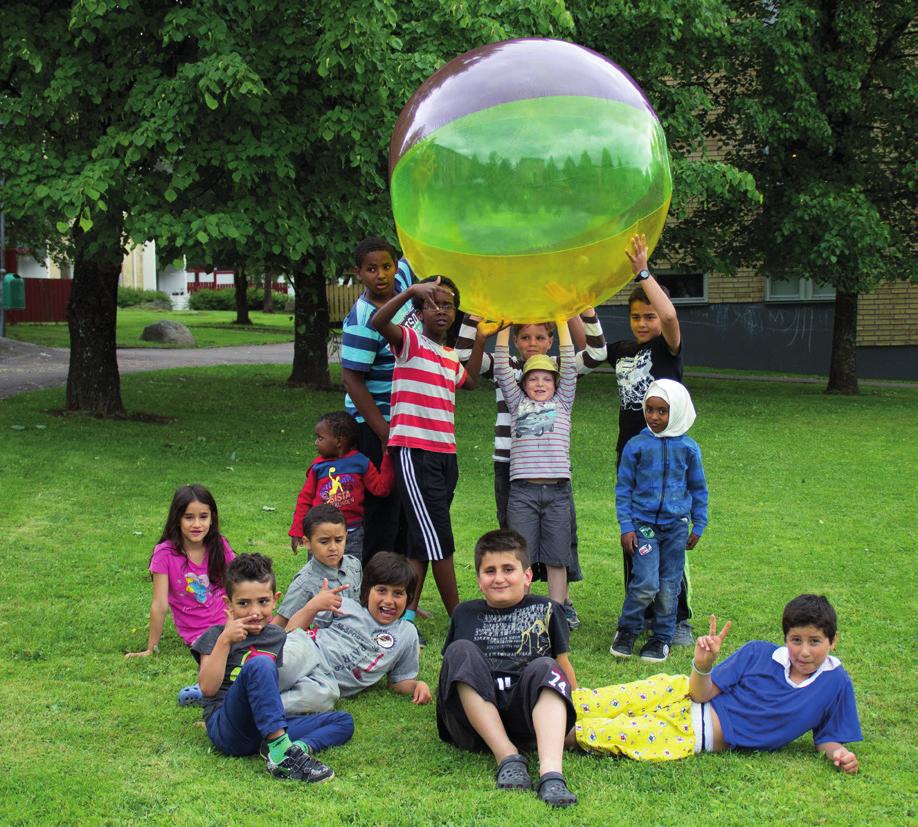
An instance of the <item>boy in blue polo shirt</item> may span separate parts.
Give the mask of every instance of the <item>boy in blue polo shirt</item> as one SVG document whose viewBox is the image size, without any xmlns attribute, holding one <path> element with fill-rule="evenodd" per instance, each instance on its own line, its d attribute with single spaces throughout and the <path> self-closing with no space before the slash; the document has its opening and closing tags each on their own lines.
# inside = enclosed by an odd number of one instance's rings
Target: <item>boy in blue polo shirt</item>
<svg viewBox="0 0 918 827">
<path fill-rule="evenodd" d="M 710 634 L 697 638 L 691 676 L 658 675 L 645 680 L 593 690 L 579 688 L 572 693 L 577 712 L 576 745 L 589 752 L 623 755 L 642 761 L 667 761 L 704 751 L 719 752 L 732 749 L 774 751 L 812 730 L 815 748 L 840 770 L 851 775 L 858 771 L 857 756 L 844 745 L 862 739 L 852 682 L 838 658 L 831 654 L 837 643 L 837 616 L 826 597 L 804 593 L 786 604 L 782 619 L 784 646 L 758 640 L 748 642 L 718 666 L 714 665 L 730 626 L 729 621 L 718 634 L 714 615 L 710 619 Z"/>
<path fill-rule="evenodd" d="M 413 283 L 413 274 L 406 260 L 399 260 L 393 246 L 383 238 L 369 237 L 360 242 L 355 249 L 355 275 L 365 289 L 348 314 L 343 325 L 341 360 L 343 382 L 346 390 L 345 409 L 357 420 L 359 433 L 355 448 L 380 469 L 389 434 L 390 399 L 394 358 L 387 341 L 372 325 L 370 320 L 378 308 L 394 295 L 401 293 Z M 364 533 L 363 562 L 364 566 L 376 552 L 404 546 L 396 540 L 404 530 L 398 489 L 394 489 L 387 497 L 377 497 L 368 491 L 364 501 Z M 411 303 L 407 302 L 397 310 L 392 322 L 420 329 Z"/>
</svg>

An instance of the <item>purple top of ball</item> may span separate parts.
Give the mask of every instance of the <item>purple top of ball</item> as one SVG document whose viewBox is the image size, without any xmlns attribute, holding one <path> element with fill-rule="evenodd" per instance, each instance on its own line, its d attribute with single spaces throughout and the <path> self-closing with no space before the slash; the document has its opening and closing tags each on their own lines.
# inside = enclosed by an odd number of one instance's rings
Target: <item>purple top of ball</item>
<svg viewBox="0 0 918 827">
<path fill-rule="evenodd" d="M 554 96 L 589 96 L 614 100 L 645 110 L 656 121 L 656 113 L 638 86 L 624 70 L 602 55 L 585 47 L 560 40 L 529 38 L 498 42 L 479 47 L 455 58 L 427 79 L 414 93 L 400 114 L 391 139 L 389 154 L 389 176 L 402 155 L 416 143 L 449 122 L 482 109 L 518 100 Z"/>
</svg>

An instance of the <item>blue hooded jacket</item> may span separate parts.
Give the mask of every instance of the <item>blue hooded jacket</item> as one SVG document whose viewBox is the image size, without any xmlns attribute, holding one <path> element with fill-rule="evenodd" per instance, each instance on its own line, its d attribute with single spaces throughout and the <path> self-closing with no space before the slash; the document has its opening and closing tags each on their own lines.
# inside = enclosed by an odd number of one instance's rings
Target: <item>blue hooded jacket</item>
<svg viewBox="0 0 918 827">
<path fill-rule="evenodd" d="M 664 437 L 653 434 L 647 427 L 626 443 L 620 463 L 616 488 L 616 510 L 621 534 L 636 531 L 639 524 L 667 525 L 687 517 L 691 518 L 693 532 L 700 537 L 708 521 L 707 507 L 708 495 L 699 445 L 688 435 Z"/>
</svg>

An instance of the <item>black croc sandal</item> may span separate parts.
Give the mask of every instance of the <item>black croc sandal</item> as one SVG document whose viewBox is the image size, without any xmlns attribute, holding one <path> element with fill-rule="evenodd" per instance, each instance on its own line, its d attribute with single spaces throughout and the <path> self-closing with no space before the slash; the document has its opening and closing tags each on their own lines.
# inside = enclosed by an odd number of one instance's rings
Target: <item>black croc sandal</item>
<svg viewBox="0 0 918 827">
<path fill-rule="evenodd" d="M 514 754 L 505 758 L 498 764 L 496 772 L 496 785 L 498 789 L 507 790 L 530 790 L 532 785 L 528 769 L 528 760 L 524 755 Z"/>
<path fill-rule="evenodd" d="M 570 791 L 562 774 L 557 772 L 548 772 L 540 777 L 537 788 L 537 794 L 542 801 L 554 807 L 566 807 L 577 803 L 577 796 Z"/>
</svg>

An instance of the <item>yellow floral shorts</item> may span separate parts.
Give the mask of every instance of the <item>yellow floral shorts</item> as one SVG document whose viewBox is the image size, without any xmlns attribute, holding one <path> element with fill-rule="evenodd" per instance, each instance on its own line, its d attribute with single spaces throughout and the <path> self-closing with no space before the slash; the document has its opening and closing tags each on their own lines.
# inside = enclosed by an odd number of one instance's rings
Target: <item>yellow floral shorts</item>
<svg viewBox="0 0 918 827">
<path fill-rule="evenodd" d="M 585 751 L 596 754 L 622 755 L 640 761 L 666 761 L 684 758 L 696 752 L 692 712 L 693 704 L 688 694 L 689 678 L 684 675 L 659 674 L 643 680 L 596 689 L 580 688 L 571 693 L 577 714 L 575 733 L 578 745 Z"/>
</svg>

